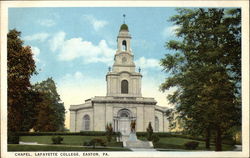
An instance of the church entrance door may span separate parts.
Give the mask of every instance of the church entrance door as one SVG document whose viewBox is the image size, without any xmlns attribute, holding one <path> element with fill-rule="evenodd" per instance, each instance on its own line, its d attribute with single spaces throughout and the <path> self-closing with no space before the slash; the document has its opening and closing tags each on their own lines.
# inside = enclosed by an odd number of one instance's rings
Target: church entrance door
<svg viewBox="0 0 250 158">
<path fill-rule="evenodd" d="M 121 132 L 122 135 L 127 135 L 127 136 L 129 135 L 131 130 L 130 127 L 132 115 L 132 112 L 129 110 L 124 108 L 124 109 L 119 110 L 118 115 L 118 131 Z"/>
<path fill-rule="evenodd" d="M 120 131 L 122 135 L 129 135 L 130 133 L 130 121 L 128 117 L 123 117 L 119 119 L 119 131 Z"/>
</svg>

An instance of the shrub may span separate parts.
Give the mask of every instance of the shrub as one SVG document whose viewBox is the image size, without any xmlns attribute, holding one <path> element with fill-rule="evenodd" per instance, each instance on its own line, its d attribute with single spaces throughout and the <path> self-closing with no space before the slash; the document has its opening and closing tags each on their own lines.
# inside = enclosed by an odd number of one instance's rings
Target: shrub
<svg viewBox="0 0 250 158">
<path fill-rule="evenodd" d="M 116 138 L 116 141 L 120 142 L 121 140 L 121 136 L 122 136 L 120 132 L 116 132 L 115 134 Z"/>
<path fill-rule="evenodd" d="M 106 137 L 108 142 L 111 142 L 113 134 L 113 128 L 111 123 L 109 124 L 107 124 L 106 127 Z"/>
<path fill-rule="evenodd" d="M 152 141 L 153 129 L 150 121 L 147 128 L 147 140 Z"/>
<path fill-rule="evenodd" d="M 160 137 L 175 137 L 182 138 L 191 139 L 199 141 L 205 141 L 205 139 L 201 137 L 196 137 L 188 135 L 182 135 L 177 133 L 163 132 L 157 132 L 157 135 Z M 138 137 L 147 137 L 147 132 L 138 132 L 136 133 Z"/>
<path fill-rule="evenodd" d="M 8 144 L 19 144 L 19 135 L 15 133 L 11 132 L 8 132 Z"/>
<path fill-rule="evenodd" d="M 55 144 L 63 144 L 61 142 L 63 141 L 63 137 L 59 136 L 55 136 L 57 137 L 52 137 L 51 139 L 54 145 Z"/>
<path fill-rule="evenodd" d="M 198 147 L 199 143 L 200 142 L 191 141 L 189 142 L 188 142 L 184 144 L 185 148 L 186 149 L 190 150 L 194 150 Z"/>
<path fill-rule="evenodd" d="M 184 149 L 186 148 L 182 145 L 171 144 L 167 144 L 162 142 L 158 142 L 154 144 L 154 148 L 161 148 L 170 149 L 168 150 L 175 149 L 173 150 L 178 149 Z"/>
<path fill-rule="evenodd" d="M 158 142 L 159 140 L 159 136 L 157 134 L 153 134 L 152 136 L 152 140 L 154 144 Z"/>
<path fill-rule="evenodd" d="M 66 135 L 75 136 L 73 135 L 88 136 L 105 136 L 106 134 L 106 132 L 104 131 L 81 131 L 79 132 L 18 132 L 17 134 L 20 136 L 51 136 Z M 114 135 L 118 135 L 118 132 L 113 132 Z"/>
<path fill-rule="evenodd" d="M 99 144 L 101 146 L 106 146 L 106 143 L 103 139 L 99 138 L 93 138 L 92 140 L 88 142 L 84 142 L 84 145 L 87 146 L 93 146 L 91 147 L 95 148 L 95 146 Z"/>
<path fill-rule="evenodd" d="M 84 141 L 83 146 L 91 146 L 91 145 L 90 141 Z"/>
</svg>

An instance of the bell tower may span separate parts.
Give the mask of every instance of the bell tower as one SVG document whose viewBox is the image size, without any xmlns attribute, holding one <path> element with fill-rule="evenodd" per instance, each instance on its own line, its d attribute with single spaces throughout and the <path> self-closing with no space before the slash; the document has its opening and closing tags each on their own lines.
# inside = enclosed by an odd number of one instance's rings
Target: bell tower
<svg viewBox="0 0 250 158">
<path fill-rule="evenodd" d="M 132 38 L 129 32 L 129 30 L 128 25 L 124 23 L 120 27 L 120 29 L 117 38 L 117 50 L 114 56 L 114 63 L 112 67 L 106 76 L 107 86 L 107 96 L 134 97 L 141 97 L 141 80 L 142 76 L 140 72 L 136 72 L 135 69 L 134 56 L 131 49 L 131 40 Z"/>
<path fill-rule="evenodd" d="M 126 24 L 122 24 L 120 27 L 120 29 L 117 38 L 117 50 L 114 59 L 114 63 L 113 68 L 112 70 L 116 72 L 121 71 L 135 72 L 134 56 L 131 49 L 131 40 L 132 38 L 129 32 L 128 26 Z"/>
<path fill-rule="evenodd" d="M 128 26 L 126 24 L 122 24 L 120 28 L 120 30 L 117 38 L 117 42 L 118 46 L 116 47 L 118 47 L 118 51 L 121 51 L 119 52 L 124 51 L 131 52 L 130 44 L 131 36 L 129 33 Z"/>
</svg>

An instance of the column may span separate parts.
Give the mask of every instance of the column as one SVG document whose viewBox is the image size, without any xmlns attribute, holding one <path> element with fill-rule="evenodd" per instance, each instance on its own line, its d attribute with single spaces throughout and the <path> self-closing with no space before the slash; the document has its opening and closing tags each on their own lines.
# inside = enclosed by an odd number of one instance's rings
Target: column
<svg viewBox="0 0 250 158">
<path fill-rule="evenodd" d="M 114 129 L 115 132 L 117 132 L 116 129 L 116 119 L 113 119 Z"/>
<path fill-rule="evenodd" d="M 70 111 L 70 132 L 76 132 L 76 111 Z"/>
</svg>

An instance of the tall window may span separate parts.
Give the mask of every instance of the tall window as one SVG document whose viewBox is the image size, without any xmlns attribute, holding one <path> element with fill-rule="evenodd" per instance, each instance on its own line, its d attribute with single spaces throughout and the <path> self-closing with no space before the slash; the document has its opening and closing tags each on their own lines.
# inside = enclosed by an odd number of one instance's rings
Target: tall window
<svg viewBox="0 0 250 158">
<path fill-rule="evenodd" d="M 121 93 L 126 94 L 128 94 L 128 81 L 126 80 L 122 80 L 121 85 Z"/>
<path fill-rule="evenodd" d="M 159 130 L 159 121 L 158 117 L 155 117 L 155 131 L 158 132 Z"/>
<path fill-rule="evenodd" d="M 125 50 L 126 52 L 127 48 L 126 40 L 123 40 L 122 43 L 122 50 Z"/>
<path fill-rule="evenodd" d="M 83 130 L 86 131 L 90 130 L 90 119 L 89 115 L 84 115 L 83 120 Z"/>
</svg>

